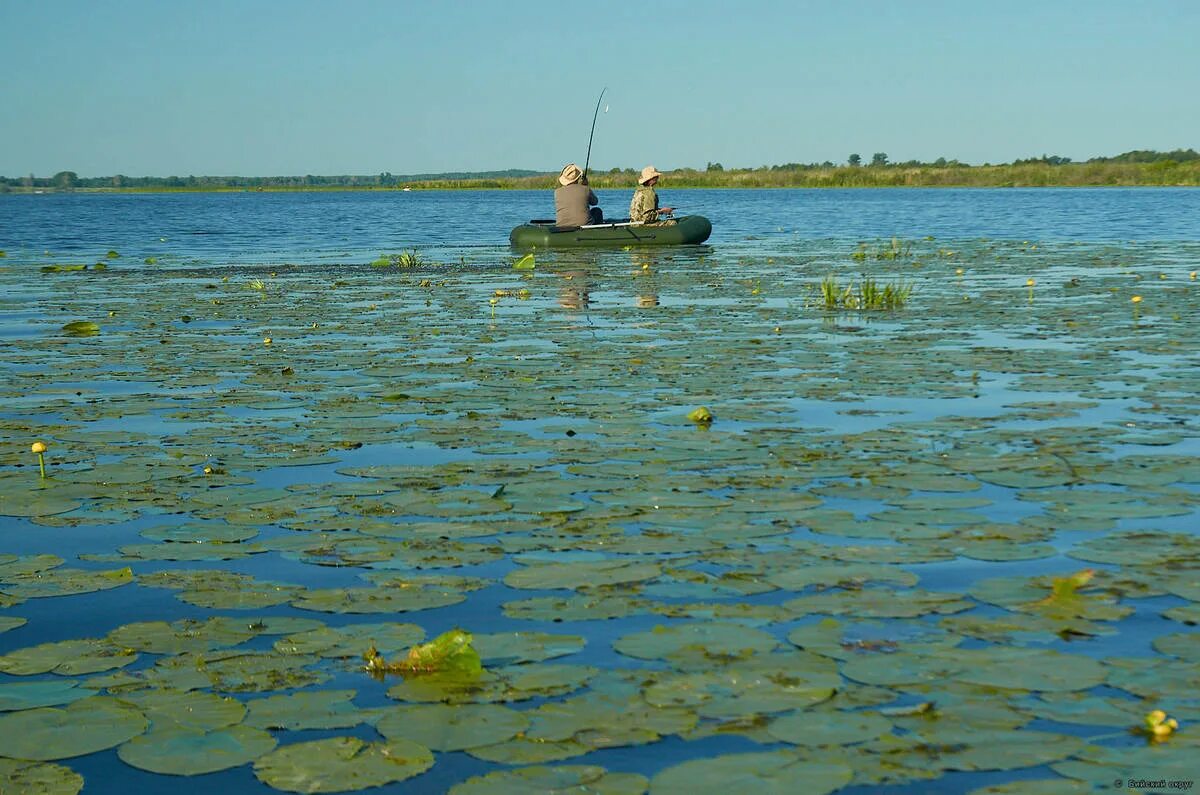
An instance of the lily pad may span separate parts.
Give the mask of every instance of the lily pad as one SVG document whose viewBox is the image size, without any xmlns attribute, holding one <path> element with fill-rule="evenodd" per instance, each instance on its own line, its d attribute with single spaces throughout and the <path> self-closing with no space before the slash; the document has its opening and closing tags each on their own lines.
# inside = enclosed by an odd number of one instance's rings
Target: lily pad
<svg viewBox="0 0 1200 795">
<path fill-rule="evenodd" d="M 246 726 L 237 725 L 206 731 L 198 729 L 179 727 L 156 730 L 131 739 L 119 747 L 117 753 L 121 760 L 132 767 L 164 775 L 192 776 L 210 773 L 247 764 L 274 749 L 278 741 L 267 732 Z"/>
<path fill-rule="evenodd" d="M 529 719 L 522 713 L 499 705 L 489 704 L 443 705 L 432 704 L 394 707 L 388 709 L 375 724 L 378 731 L 388 739 L 405 738 L 436 751 L 457 751 L 505 742 L 521 732 L 529 725 Z"/>
<path fill-rule="evenodd" d="M 245 724 L 256 728 L 291 730 L 349 728 L 368 720 L 370 715 L 352 703 L 355 690 L 324 690 L 316 692 L 302 692 L 250 700 L 246 704 Z"/>
<path fill-rule="evenodd" d="M 304 793 L 326 793 L 382 786 L 411 778 L 432 767 L 434 760 L 429 750 L 408 740 L 398 739 L 380 743 L 368 743 L 355 737 L 335 737 L 321 740 L 285 745 L 262 757 L 255 763 L 254 772 L 258 779 L 274 789 Z"/>
<path fill-rule="evenodd" d="M 0 780 L 15 793 L 29 793 L 39 795 L 76 795 L 82 790 L 84 783 L 83 777 L 69 768 L 57 764 L 25 761 L 13 759 L 0 759 Z"/>
<path fill-rule="evenodd" d="M 52 708 L 34 709 L 0 715 L 0 755 L 11 758 L 44 761 L 57 760 L 88 754 L 116 746 L 143 732 L 149 723 L 141 713 L 133 707 L 110 697 L 98 696 L 77 701 L 62 709 Z"/>
<path fill-rule="evenodd" d="M 833 792 L 850 783 L 853 776 L 852 767 L 843 761 L 824 762 L 819 759 L 807 759 L 789 750 L 724 755 L 690 761 L 667 768 L 653 777 L 650 787 L 651 795 L 683 792 L 718 795 L 733 792 L 775 794 L 794 793 L 801 782 L 805 793 L 816 795 Z"/>
<path fill-rule="evenodd" d="M 534 766 L 505 771 L 497 771 L 468 779 L 450 788 L 449 795 L 525 795 L 532 792 L 554 793 L 579 792 L 596 793 L 600 795 L 643 795 L 649 783 L 643 775 L 629 773 L 611 773 L 598 766 L 560 766 L 556 767 Z"/>
</svg>

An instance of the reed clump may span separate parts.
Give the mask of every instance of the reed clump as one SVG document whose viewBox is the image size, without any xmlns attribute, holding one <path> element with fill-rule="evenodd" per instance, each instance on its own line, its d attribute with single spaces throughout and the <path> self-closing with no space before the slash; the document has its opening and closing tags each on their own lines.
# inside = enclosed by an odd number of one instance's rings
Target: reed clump
<svg viewBox="0 0 1200 795">
<path fill-rule="evenodd" d="M 903 308 L 908 301 L 913 291 L 913 284 L 902 282 L 883 284 L 872 277 L 863 275 L 857 284 L 851 282 L 844 285 L 839 284 L 835 276 L 829 275 L 820 283 L 820 304 L 825 310 L 840 311 L 872 311 L 895 310 Z"/>
</svg>

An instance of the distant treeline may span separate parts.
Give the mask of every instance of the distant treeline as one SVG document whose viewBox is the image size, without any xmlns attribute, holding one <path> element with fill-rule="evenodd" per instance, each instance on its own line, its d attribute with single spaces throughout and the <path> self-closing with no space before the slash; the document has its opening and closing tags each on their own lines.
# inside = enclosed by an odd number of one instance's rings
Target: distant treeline
<svg viewBox="0 0 1200 795">
<path fill-rule="evenodd" d="M 1141 150 L 1079 162 L 1055 154 L 1016 160 L 1012 163 L 972 165 L 953 160 L 891 162 L 886 153 L 874 153 L 868 163 L 859 154 L 851 154 L 845 163 L 792 163 L 754 168 L 726 168 L 710 161 L 703 170 L 686 168 L 664 173 L 663 187 L 749 188 L 754 187 L 978 187 L 1085 186 L 1200 186 L 1200 153 L 1191 148 L 1164 152 Z M 59 172 L 51 177 L 0 177 L 0 192 L 46 190 L 105 190 L 160 191 L 378 189 L 549 189 L 557 186 L 557 173 L 512 169 L 503 171 L 397 175 L 386 172 L 375 175 L 252 177 L 127 177 L 80 177 L 72 171 Z M 598 188 L 630 188 L 637 183 L 638 170 L 617 168 L 589 174 L 591 186 Z"/>
</svg>

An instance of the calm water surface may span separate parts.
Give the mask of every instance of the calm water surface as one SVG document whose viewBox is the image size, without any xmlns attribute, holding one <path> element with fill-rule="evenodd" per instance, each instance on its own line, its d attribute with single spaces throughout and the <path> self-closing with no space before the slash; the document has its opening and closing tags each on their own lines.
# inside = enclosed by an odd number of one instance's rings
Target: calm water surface
<svg viewBox="0 0 1200 795">
<path fill-rule="evenodd" d="M 114 248 L 125 255 L 188 258 L 217 263 L 368 261 L 381 253 L 416 248 L 438 255 L 476 247 L 506 246 L 509 230 L 524 220 L 552 215 L 552 197 L 549 191 L 393 191 L 383 192 L 72 195 L 0 195 L 0 246 L 12 255 L 51 253 L 66 257 L 92 257 Z M 709 244 L 742 248 L 813 239 L 858 240 L 886 237 L 981 238 L 1056 241 L 1183 241 L 1200 239 L 1200 189 L 971 189 L 673 190 L 660 187 L 660 200 L 684 214 L 705 214 L 715 227 Z M 630 191 L 602 190 L 597 193 L 608 216 L 627 215 Z"/>
</svg>

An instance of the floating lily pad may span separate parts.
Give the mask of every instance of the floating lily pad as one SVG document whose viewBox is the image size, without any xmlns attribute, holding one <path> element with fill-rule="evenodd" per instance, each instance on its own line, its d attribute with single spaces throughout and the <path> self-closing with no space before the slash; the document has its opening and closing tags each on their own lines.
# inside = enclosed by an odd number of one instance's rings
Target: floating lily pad
<svg viewBox="0 0 1200 795">
<path fill-rule="evenodd" d="M 779 717 L 772 721 L 767 730 L 773 738 L 795 745 L 806 746 L 826 746 L 847 745 L 877 738 L 891 731 L 892 722 L 876 713 L 862 712 L 839 712 L 807 711 Z"/>
<path fill-rule="evenodd" d="M 428 749 L 407 740 L 398 739 L 380 743 L 368 743 L 355 737 L 336 737 L 326 739 L 292 744 L 280 747 L 255 762 L 254 771 L 257 778 L 272 788 L 290 792 L 313 793 L 341 792 L 349 789 L 363 789 L 404 781 L 425 771 L 433 765 L 433 756 Z"/>
<path fill-rule="evenodd" d="M 131 703 L 149 719 L 153 730 L 164 731 L 178 728 L 205 731 L 234 725 L 242 721 L 246 713 L 246 708 L 239 700 L 210 693 L 160 688 L 154 688 L 119 695 L 121 700 Z"/>
<path fill-rule="evenodd" d="M 611 773 L 600 767 L 592 766 L 561 766 L 555 767 L 536 766 L 506 771 L 498 771 L 471 778 L 450 788 L 450 795 L 525 795 L 532 792 L 556 793 L 561 792 L 587 792 L 602 795 L 640 795 L 646 791 L 649 781 L 642 775 L 630 773 Z"/>
<path fill-rule="evenodd" d="M 95 691 L 78 687 L 79 683 L 74 680 L 47 680 L 49 681 L 0 683 L 0 711 L 16 711 L 40 707 L 64 704 L 95 695 Z"/>
<path fill-rule="evenodd" d="M 246 725 L 266 729 L 282 729 L 291 730 L 348 728 L 366 721 L 370 715 L 351 703 L 356 691 L 350 690 L 328 690 L 316 692 L 303 692 L 251 700 L 246 703 L 247 713 L 244 721 Z"/>
<path fill-rule="evenodd" d="M 21 676 L 52 672 L 64 675 L 74 675 L 99 672 L 127 666 L 139 659 L 137 653 L 130 649 L 119 647 L 106 641 L 94 639 L 81 639 L 42 644 L 18 649 L 0 658 L 0 671 Z"/>
<path fill-rule="evenodd" d="M 246 726 L 237 725 L 208 731 L 190 728 L 176 727 L 156 730 L 131 739 L 119 747 L 117 753 L 121 760 L 132 767 L 164 775 L 192 776 L 210 773 L 247 764 L 274 749 L 278 742 L 267 732 Z"/>
<path fill-rule="evenodd" d="M 509 587 L 524 589 L 578 589 L 650 580 L 662 574 L 658 563 L 612 559 L 605 560 L 533 565 L 517 569 L 506 576 L 504 581 Z"/>
<path fill-rule="evenodd" d="M 375 724 L 378 731 L 388 739 L 401 738 L 410 740 L 436 751 L 456 751 L 505 742 L 521 732 L 529 725 L 529 719 L 522 713 L 502 706 L 490 704 L 445 705 L 432 704 L 395 707 L 389 708 Z"/>
<path fill-rule="evenodd" d="M 772 635 L 763 631 L 732 624 L 708 623 L 697 623 L 677 626 L 657 626 L 651 630 L 627 635 L 614 642 L 614 648 L 622 654 L 641 659 L 669 659 L 680 654 L 694 651 L 714 660 L 725 658 L 736 658 L 758 653 L 768 652 L 779 645 L 779 641 Z"/>
<path fill-rule="evenodd" d="M 476 649 L 485 665 L 498 663 L 505 664 L 536 662 L 577 653 L 583 649 L 586 643 L 583 637 L 570 635 L 554 635 L 532 632 L 510 632 L 491 634 L 474 634 L 473 641 Z"/>
<path fill-rule="evenodd" d="M 52 708 L 33 709 L 0 715 L 0 755 L 16 759 L 44 761 L 63 759 L 88 754 L 116 746 L 143 732 L 149 723 L 137 709 L 112 698 L 98 696 L 77 701 L 62 709 Z"/>
<path fill-rule="evenodd" d="M 735 792 L 776 793 L 794 793 L 798 784 L 802 781 L 804 792 L 818 795 L 833 792 L 849 783 L 854 775 L 848 763 L 805 758 L 789 751 L 776 751 L 724 755 L 690 761 L 663 770 L 651 780 L 650 795 L 684 792 L 713 794 Z"/>
<path fill-rule="evenodd" d="M 58 764 L 25 761 L 13 759 L 0 759 L 0 781 L 17 793 L 36 793 L 36 795 L 75 795 L 83 789 L 84 778 L 69 768 Z"/>
</svg>

